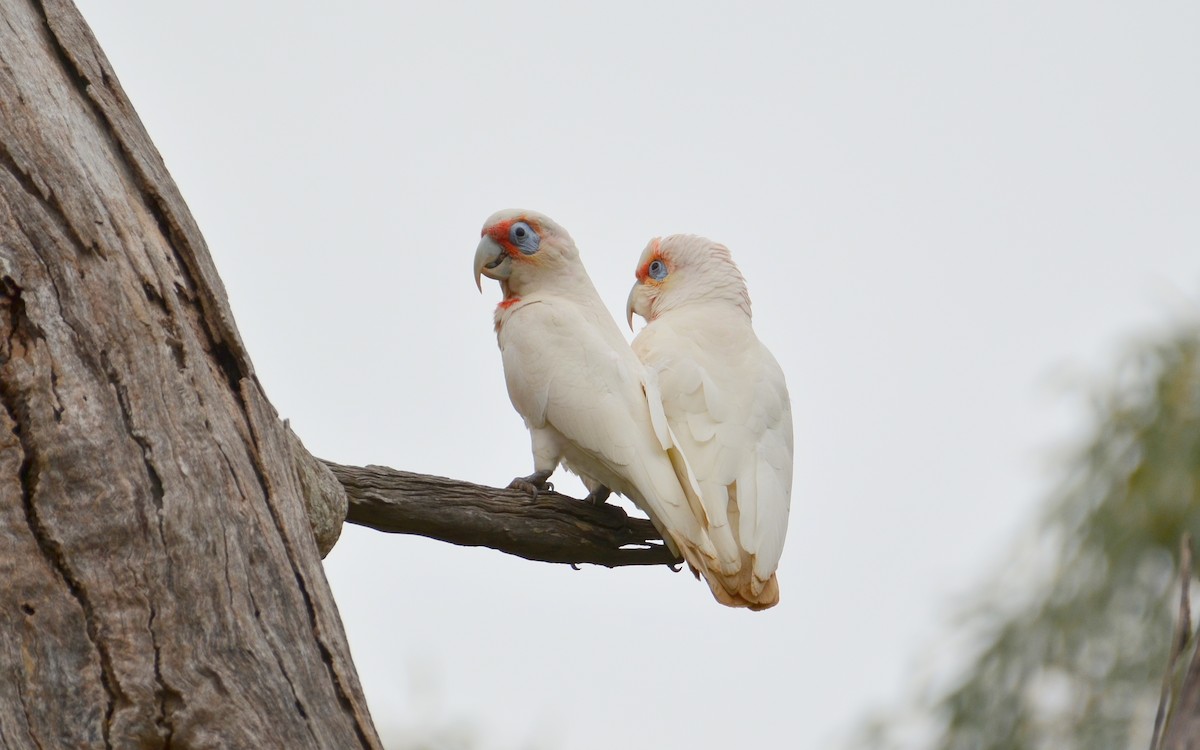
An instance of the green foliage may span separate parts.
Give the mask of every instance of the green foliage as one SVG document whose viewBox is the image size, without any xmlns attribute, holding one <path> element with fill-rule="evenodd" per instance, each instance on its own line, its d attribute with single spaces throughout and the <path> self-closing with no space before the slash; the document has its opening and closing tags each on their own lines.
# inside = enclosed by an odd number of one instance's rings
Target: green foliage
<svg viewBox="0 0 1200 750">
<path fill-rule="evenodd" d="M 958 682 L 918 711 L 934 718 L 932 737 L 920 744 L 944 750 L 1105 750 L 1147 746 L 1162 683 L 1178 596 L 1174 583 L 1179 543 L 1185 530 L 1200 540 L 1200 330 L 1189 326 L 1161 343 L 1146 346 L 1124 365 L 1108 395 L 1097 401 L 1095 434 L 1072 462 L 1066 480 L 1054 495 L 1039 526 L 1037 543 L 1019 549 L 1021 556 L 1048 552 L 1049 561 L 1027 574 L 1028 560 L 1015 559 L 1002 578 L 970 604 L 961 625 L 974 635 L 979 649 L 962 672 Z M 861 734 L 859 747 L 902 748 L 891 721 L 881 721 Z M 1025 581 L 1011 581 L 1013 575 L 1026 575 Z"/>
</svg>

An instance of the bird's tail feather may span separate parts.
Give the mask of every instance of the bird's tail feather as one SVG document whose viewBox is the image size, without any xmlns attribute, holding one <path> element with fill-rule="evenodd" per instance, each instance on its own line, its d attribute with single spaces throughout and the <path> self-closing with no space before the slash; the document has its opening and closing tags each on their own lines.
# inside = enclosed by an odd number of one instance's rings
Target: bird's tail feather
<svg viewBox="0 0 1200 750">
<path fill-rule="evenodd" d="M 753 559 L 749 560 L 738 573 L 731 575 L 722 574 L 698 549 L 681 542 L 678 546 L 694 575 L 707 583 L 715 599 L 725 606 L 746 608 L 757 611 L 775 606 L 779 602 L 780 592 L 775 572 L 765 581 L 758 579 L 753 573 Z"/>
</svg>

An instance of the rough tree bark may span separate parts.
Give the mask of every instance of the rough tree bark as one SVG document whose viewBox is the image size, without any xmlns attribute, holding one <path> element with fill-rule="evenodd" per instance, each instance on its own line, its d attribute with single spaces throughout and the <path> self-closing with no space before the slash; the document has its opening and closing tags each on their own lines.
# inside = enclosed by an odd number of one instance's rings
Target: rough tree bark
<svg viewBox="0 0 1200 750">
<path fill-rule="evenodd" d="M 379 746 L 305 514 L 324 515 L 323 546 L 331 546 L 346 505 L 340 489 L 280 422 L 255 378 L 203 239 L 94 38 L 69 1 L 0 0 L 0 401 L 0 746 L 11 748 L 187 747 L 192 748 L 339 748 Z"/>
</svg>

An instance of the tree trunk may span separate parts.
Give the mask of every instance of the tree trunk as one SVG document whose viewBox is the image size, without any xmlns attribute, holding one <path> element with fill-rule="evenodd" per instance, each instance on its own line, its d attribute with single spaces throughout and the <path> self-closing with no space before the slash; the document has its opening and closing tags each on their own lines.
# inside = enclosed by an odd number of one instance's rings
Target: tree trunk
<svg viewBox="0 0 1200 750">
<path fill-rule="evenodd" d="M 312 489 L 327 471 L 303 451 L 267 401 L 254 375 L 203 239 L 101 51 L 75 8 L 65 1 L 0 0 L 0 400 L 0 746 L 7 748 L 179 747 L 196 748 L 326 748 L 379 747 L 303 505 L 315 491 L 332 509 L 323 544 L 328 548 L 340 522 L 337 493 Z"/>
</svg>

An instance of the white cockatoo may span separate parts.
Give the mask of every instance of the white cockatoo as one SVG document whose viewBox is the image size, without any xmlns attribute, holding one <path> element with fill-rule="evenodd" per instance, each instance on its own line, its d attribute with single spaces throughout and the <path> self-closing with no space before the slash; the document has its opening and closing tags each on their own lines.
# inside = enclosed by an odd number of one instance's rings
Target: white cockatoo
<svg viewBox="0 0 1200 750">
<path fill-rule="evenodd" d="M 673 552 L 683 556 L 696 571 L 717 576 L 735 574 L 742 560 L 736 554 L 724 560 L 702 527 L 699 489 L 689 477 L 683 456 L 674 445 L 655 383 L 629 346 L 586 273 L 574 243 L 565 230 L 545 216 L 526 210 L 505 210 L 488 217 L 473 261 L 477 285 L 481 274 L 500 281 L 503 298 L 495 311 L 494 322 L 510 399 L 531 433 L 534 473 L 515 479 L 509 486 L 538 492 L 560 463 L 583 478 L 593 502 L 602 502 L 611 490 L 629 498 L 648 515 Z M 751 600 L 742 601 L 735 590 L 717 597 L 726 604 L 756 606 Z"/>
<path fill-rule="evenodd" d="M 781 366 L 753 332 L 750 300 L 745 282 L 726 247 L 694 234 L 652 239 L 641 256 L 627 306 L 629 325 L 635 312 L 648 323 L 633 341 L 633 350 L 657 380 L 669 428 L 699 487 L 702 510 L 700 526 L 715 546 L 720 560 L 737 560 L 718 577 L 706 574 L 715 596 L 724 603 L 764 609 L 778 603 L 779 591 L 776 575 L 788 523 L 793 466 L 793 439 L 790 400 Z"/>
</svg>

